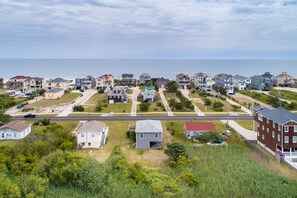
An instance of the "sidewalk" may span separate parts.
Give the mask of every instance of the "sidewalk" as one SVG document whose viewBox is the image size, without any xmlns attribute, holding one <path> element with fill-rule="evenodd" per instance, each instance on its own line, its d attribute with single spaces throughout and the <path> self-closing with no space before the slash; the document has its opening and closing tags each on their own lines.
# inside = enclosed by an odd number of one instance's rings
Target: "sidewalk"
<svg viewBox="0 0 297 198">
<path fill-rule="evenodd" d="M 159 94 L 163 104 L 165 108 L 168 115 L 169 116 L 174 116 L 173 112 L 172 112 L 170 107 L 165 97 L 163 92 L 164 90 L 163 88 L 159 88 Z"/>
</svg>

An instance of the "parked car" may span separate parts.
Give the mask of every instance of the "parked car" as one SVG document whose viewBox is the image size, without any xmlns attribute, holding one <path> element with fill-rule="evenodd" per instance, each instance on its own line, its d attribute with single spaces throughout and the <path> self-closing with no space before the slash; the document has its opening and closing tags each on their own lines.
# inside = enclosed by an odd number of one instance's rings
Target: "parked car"
<svg viewBox="0 0 297 198">
<path fill-rule="evenodd" d="M 37 116 L 34 114 L 28 114 L 23 117 L 25 118 L 35 118 Z"/>
<path fill-rule="evenodd" d="M 17 107 L 17 109 L 19 109 L 23 107 L 25 107 L 23 106 L 30 104 L 27 102 L 22 102 L 24 103 L 20 103 Z"/>
<path fill-rule="evenodd" d="M 232 134 L 229 130 L 225 130 L 227 131 L 222 132 L 222 135 L 229 136 L 233 135 Z"/>
</svg>

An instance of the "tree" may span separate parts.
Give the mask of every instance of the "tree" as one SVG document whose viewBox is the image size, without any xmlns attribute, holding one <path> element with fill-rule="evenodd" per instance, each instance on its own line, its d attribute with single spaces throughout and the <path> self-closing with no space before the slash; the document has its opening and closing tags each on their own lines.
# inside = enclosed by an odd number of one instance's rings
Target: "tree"
<svg viewBox="0 0 297 198">
<path fill-rule="evenodd" d="M 207 97 L 204 101 L 206 106 L 210 106 L 212 103 L 213 102 L 209 99 Z"/>
<path fill-rule="evenodd" d="M 73 112 L 84 112 L 84 107 L 81 105 L 75 105 L 73 108 Z"/>
<path fill-rule="evenodd" d="M 20 179 L 20 184 L 22 197 L 43 197 L 43 195 L 48 187 L 49 183 L 48 179 L 46 178 L 41 178 L 35 175 L 29 175 L 27 176 L 21 176 Z"/>
<path fill-rule="evenodd" d="M 177 161 L 179 157 L 183 156 L 187 158 L 188 157 L 186 149 L 184 145 L 180 143 L 170 143 L 168 144 L 167 145 L 167 149 L 164 150 L 165 154 L 167 154 L 172 160 Z"/>
<path fill-rule="evenodd" d="M 98 93 L 100 94 L 104 93 L 104 89 L 102 87 L 98 89 Z"/>
<path fill-rule="evenodd" d="M 0 113 L 0 126 L 1 126 L 10 122 L 11 122 L 11 116 L 7 114 Z"/>
<path fill-rule="evenodd" d="M 44 126 L 48 126 L 50 123 L 51 122 L 50 119 L 44 119 L 40 121 Z"/>
<path fill-rule="evenodd" d="M 171 81 L 169 82 L 168 82 L 167 86 L 167 90 L 169 93 L 173 93 L 177 92 L 178 88 L 178 86 L 176 82 L 175 81 Z"/>
<path fill-rule="evenodd" d="M 140 105 L 140 109 L 143 113 L 144 112 L 148 111 L 150 104 L 145 102 L 142 102 Z"/>
<path fill-rule="evenodd" d="M 223 111 L 222 106 L 223 108 L 224 104 L 220 102 L 217 101 L 213 103 L 212 106 L 213 110 L 216 111 Z"/>
<path fill-rule="evenodd" d="M 201 135 L 195 137 L 195 139 L 199 140 L 199 142 L 204 143 L 213 142 L 217 140 L 223 140 L 223 138 L 221 134 L 217 132 L 212 132 L 212 131 L 210 132 L 201 134 Z"/>
<path fill-rule="evenodd" d="M 226 95 L 227 94 L 227 90 L 225 88 L 221 87 L 219 89 L 219 93 L 222 95 Z"/>
<path fill-rule="evenodd" d="M 1 197 L 10 198 L 16 198 L 21 197 L 21 193 L 18 185 L 12 181 L 7 177 L 4 175 L 0 174 L 0 195 Z"/>
</svg>

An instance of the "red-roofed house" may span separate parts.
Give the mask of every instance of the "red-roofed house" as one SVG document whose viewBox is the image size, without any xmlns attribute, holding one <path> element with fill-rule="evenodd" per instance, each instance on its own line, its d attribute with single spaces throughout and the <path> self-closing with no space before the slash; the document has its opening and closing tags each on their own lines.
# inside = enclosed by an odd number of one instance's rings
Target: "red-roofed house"
<svg viewBox="0 0 297 198">
<path fill-rule="evenodd" d="M 213 131 L 215 130 L 215 125 L 211 122 L 185 122 L 184 129 L 184 133 L 187 138 L 189 138 L 200 135 L 203 133 Z"/>
</svg>

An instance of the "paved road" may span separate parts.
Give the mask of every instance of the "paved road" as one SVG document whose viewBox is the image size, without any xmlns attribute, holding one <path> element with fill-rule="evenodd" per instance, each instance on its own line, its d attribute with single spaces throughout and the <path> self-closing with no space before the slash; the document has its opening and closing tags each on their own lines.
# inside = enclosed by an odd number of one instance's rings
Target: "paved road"
<svg viewBox="0 0 297 198">
<path fill-rule="evenodd" d="M 12 107 L 5 112 L 6 114 L 13 115 L 18 114 L 18 112 L 21 112 L 21 109 L 17 109 L 17 106 L 13 106 L 15 107 Z M 36 98 L 33 99 L 28 101 L 29 105 L 32 104 L 34 104 L 36 102 Z M 37 102 L 44 99 L 44 98 L 43 96 L 39 96 L 38 98 L 37 96 Z M 26 108 L 26 106 L 22 107 L 25 108 Z"/>
<path fill-rule="evenodd" d="M 192 101 L 193 106 L 194 104 L 194 109 L 197 115 L 200 116 L 206 116 L 204 114 L 195 104 L 189 96 L 189 90 L 187 89 L 180 89 L 181 93 L 189 100 Z"/>
<path fill-rule="evenodd" d="M 159 88 L 159 94 L 163 104 L 166 110 L 168 116 L 174 116 L 174 115 L 167 101 L 163 92 L 165 89 L 163 88 Z"/>
<path fill-rule="evenodd" d="M 83 96 L 79 98 L 73 103 L 67 106 L 62 112 L 57 115 L 59 117 L 67 116 L 73 112 L 73 107 L 76 105 L 82 105 L 95 94 L 97 93 L 97 90 L 86 90 L 83 93 L 82 92 Z"/>
<path fill-rule="evenodd" d="M 145 120 L 149 119 L 154 120 L 201 120 L 226 120 L 226 116 L 118 116 L 112 117 L 92 116 L 78 116 L 74 117 L 64 116 L 62 117 L 41 117 L 43 118 L 41 119 L 47 118 L 50 118 L 51 120 L 62 121 L 68 121 L 77 120 L 81 121 L 86 120 L 93 120 L 112 121 L 120 121 L 141 120 Z M 251 116 L 229 116 L 229 120 L 251 120 L 254 118 Z M 39 120 L 40 118 L 37 117 L 33 119 L 33 118 L 26 119 L 22 117 L 13 117 L 12 120 Z"/>
<path fill-rule="evenodd" d="M 133 87 L 132 90 L 133 88 L 132 99 L 132 104 L 130 116 L 136 116 L 137 114 L 137 105 L 138 103 L 137 98 L 140 93 L 139 87 Z"/>
</svg>

